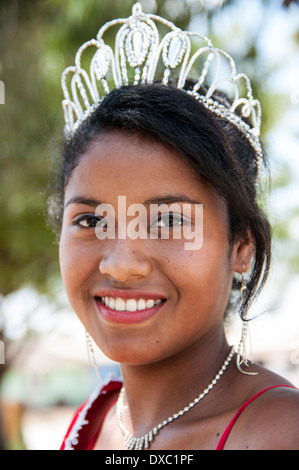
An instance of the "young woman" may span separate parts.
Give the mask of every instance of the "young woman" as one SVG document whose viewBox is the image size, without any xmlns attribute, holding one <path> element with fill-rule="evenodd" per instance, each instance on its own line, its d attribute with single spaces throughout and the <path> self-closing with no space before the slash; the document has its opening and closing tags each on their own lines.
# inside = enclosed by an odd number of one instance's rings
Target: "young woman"
<svg viewBox="0 0 299 470">
<path fill-rule="evenodd" d="M 246 360 L 240 353 L 245 343 L 247 310 L 264 283 L 269 270 L 271 250 L 271 233 L 269 224 L 256 203 L 257 181 L 261 155 L 258 145 L 243 132 L 239 117 L 238 126 L 221 107 L 229 106 L 225 98 L 214 90 L 210 109 L 206 101 L 195 96 L 194 82 L 185 82 L 183 88 L 167 80 L 163 80 L 117 86 L 102 100 L 92 106 L 66 139 L 54 215 L 60 231 L 60 261 L 62 276 L 70 303 L 89 334 L 104 354 L 121 365 L 122 382 L 112 381 L 87 400 L 77 412 L 62 444 L 62 449 L 249 449 L 299 449 L 299 393 L 287 380 Z M 241 313 L 244 327 L 240 347 L 235 353 L 228 344 L 224 332 L 225 317 L 231 304 Z M 128 24 L 131 32 L 147 33 L 153 18 L 143 14 L 138 6 Z M 190 233 L 202 232 L 202 242 L 186 250 Z M 230 302 L 235 288 L 241 291 L 237 304 Z M 128 228 L 132 221 L 140 231 L 137 237 Z M 202 97 L 206 91 L 201 84 L 195 90 Z M 145 50 L 135 42 L 135 53 Z M 136 219 L 137 207 L 145 217 Z M 185 36 L 176 36 L 183 44 Z"/>
</svg>

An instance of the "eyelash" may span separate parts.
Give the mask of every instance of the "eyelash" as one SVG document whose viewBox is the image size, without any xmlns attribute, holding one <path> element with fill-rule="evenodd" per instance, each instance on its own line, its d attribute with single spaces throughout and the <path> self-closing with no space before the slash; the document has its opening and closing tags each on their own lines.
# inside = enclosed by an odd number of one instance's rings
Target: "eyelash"
<svg viewBox="0 0 299 470">
<path fill-rule="evenodd" d="M 72 225 L 77 226 L 84 229 L 95 228 L 98 223 L 103 219 L 99 217 L 92 214 L 86 214 L 79 217 L 73 221 Z M 94 223 L 94 225 L 90 226 L 85 226 L 80 224 L 84 221 L 88 222 L 89 221 L 93 221 Z"/>
<path fill-rule="evenodd" d="M 159 230 L 163 230 L 165 228 L 174 229 L 183 226 L 186 221 L 182 215 L 176 214 L 171 212 L 169 213 L 160 214 L 152 221 L 151 226 L 158 225 Z M 75 219 L 71 224 L 85 230 L 91 229 L 95 229 L 97 225 L 98 227 L 101 221 L 106 221 L 105 225 L 107 226 L 107 220 L 103 217 L 99 217 L 93 214 L 84 214 Z M 163 227 L 159 224 L 165 220 L 165 217 L 170 224 Z M 82 225 L 82 222 L 86 222 L 86 225 Z M 88 223 L 92 222 L 92 224 Z"/>
<path fill-rule="evenodd" d="M 155 222 L 158 223 L 159 223 L 163 221 L 163 219 L 167 218 L 169 222 L 171 220 L 172 222 L 172 226 L 170 223 L 170 227 L 180 226 L 184 224 L 184 219 L 181 215 L 175 214 L 170 212 L 170 213 L 161 214 L 156 218 L 159 219 Z M 175 226 L 173 223 L 176 221 L 180 223 L 176 223 Z M 159 228 L 163 228 L 165 227 L 161 227 Z M 153 225 L 153 222 L 152 223 Z"/>
</svg>

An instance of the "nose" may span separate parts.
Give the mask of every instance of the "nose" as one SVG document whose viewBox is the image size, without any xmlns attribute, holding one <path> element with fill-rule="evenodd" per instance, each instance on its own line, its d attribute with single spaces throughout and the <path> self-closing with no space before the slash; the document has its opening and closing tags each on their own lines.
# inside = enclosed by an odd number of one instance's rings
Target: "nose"
<svg viewBox="0 0 299 470">
<path fill-rule="evenodd" d="M 142 278 L 148 276 L 151 270 L 151 262 L 139 245 L 136 240 L 110 240 L 111 244 L 100 261 L 99 265 L 99 269 L 102 274 L 110 276 L 115 280 L 121 282 L 126 282 L 135 279 Z"/>
</svg>

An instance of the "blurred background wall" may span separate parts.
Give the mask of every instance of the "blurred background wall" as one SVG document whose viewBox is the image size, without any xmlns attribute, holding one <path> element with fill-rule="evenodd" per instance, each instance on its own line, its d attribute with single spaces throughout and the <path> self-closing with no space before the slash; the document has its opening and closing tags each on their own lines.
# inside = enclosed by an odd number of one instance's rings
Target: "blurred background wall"
<svg viewBox="0 0 299 470">
<path fill-rule="evenodd" d="M 129 0 L 0 0 L 0 215 L 1 219 L 0 246 L 0 390 L 1 409 L 0 444 L 2 449 L 58 449 L 73 411 L 87 396 L 96 384 L 96 376 L 89 364 L 83 329 L 69 307 L 61 283 L 58 262 L 58 246 L 47 222 L 46 204 L 51 173 L 59 157 L 63 126 L 62 99 L 60 76 L 65 67 L 73 63 L 75 53 L 81 44 L 95 35 L 101 25 L 114 18 L 129 16 L 134 1 Z M 253 358 L 287 377 L 299 387 L 299 312 L 297 299 L 299 290 L 299 8 L 297 0 L 141 0 L 144 10 L 162 15 L 174 21 L 180 28 L 195 30 L 212 38 L 215 45 L 224 49 L 234 57 L 238 68 L 252 78 L 255 96 L 261 101 L 263 112 L 263 138 L 269 154 L 272 170 L 272 185 L 262 201 L 273 225 L 274 236 L 273 265 L 268 285 L 253 310 L 252 315 L 258 315 L 251 327 Z M 118 366 L 96 352 L 103 380 L 118 372 Z M 237 318 L 228 328 L 228 334 L 234 342 L 239 340 L 239 326 Z"/>
</svg>

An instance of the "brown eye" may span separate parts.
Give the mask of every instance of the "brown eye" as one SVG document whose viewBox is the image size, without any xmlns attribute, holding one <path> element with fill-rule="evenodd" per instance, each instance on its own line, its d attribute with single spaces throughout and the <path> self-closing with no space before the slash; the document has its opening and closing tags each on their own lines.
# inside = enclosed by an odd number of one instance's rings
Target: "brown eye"
<svg viewBox="0 0 299 470">
<path fill-rule="evenodd" d="M 83 228 L 87 228 L 106 227 L 107 223 L 106 219 L 98 217 L 94 215 L 85 215 L 76 219 L 73 224 L 77 226 L 79 226 Z"/>
<path fill-rule="evenodd" d="M 182 217 L 180 214 L 176 214 L 169 212 L 171 213 L 168 213 L 162 214 L 153 221 L 152 225 L 156 225 L 161 228 L 175 228 L 175 227 L 183 225 L 184 222 Z"/>
</svg>

